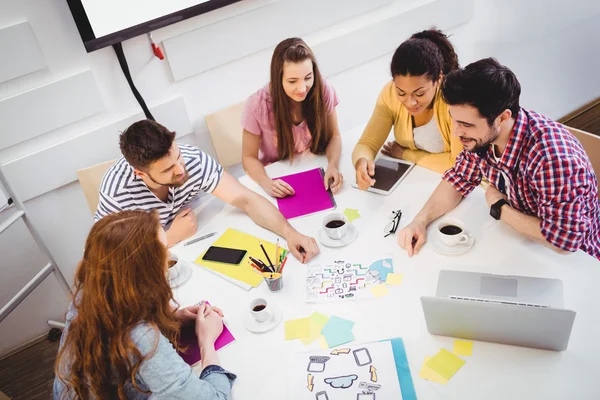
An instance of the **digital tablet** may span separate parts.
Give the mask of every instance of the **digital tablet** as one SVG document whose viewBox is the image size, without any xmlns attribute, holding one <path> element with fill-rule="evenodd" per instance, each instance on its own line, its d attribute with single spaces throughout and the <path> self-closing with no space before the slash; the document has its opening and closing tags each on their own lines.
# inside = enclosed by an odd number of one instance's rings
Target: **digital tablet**
<svg viewBox="0 0 600 400">
<path fill-rule="evenodd" d="M 382 157 L 375 160 L 375 174 L 374 178 L 376 181 L 375 185 L 366 190 L 379 194 L 388 195 L 394 191 L 395 189 L 415 165 L 414 163 L 399 159 L 394 159 L 386 157 Z M 355 182 L 353 186 L 357 188 L 358 187 Z"/>
</svg>

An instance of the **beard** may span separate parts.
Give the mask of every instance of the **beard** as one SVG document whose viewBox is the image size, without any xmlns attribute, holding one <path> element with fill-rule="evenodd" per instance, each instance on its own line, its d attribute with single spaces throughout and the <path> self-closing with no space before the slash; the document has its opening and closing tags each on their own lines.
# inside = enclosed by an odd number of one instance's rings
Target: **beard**
<svg viewBox="0 0 600 400">
<path fill-rule="evenodd" d="M 189 179 L 189 175 L 187 169 L 184 169 L 183 177 L 182 178 L 180 177 L 178 181 L 173 181 L 164 183 L 156 180 L 148 173 L 148 177 L 156 184 L 163 186 L 167 186 L 171 188 L 178 188 L 184 185 Z"/>
<path fill-rule="evenodd" d="M 495 128 L 497 127 L 492 126 L 487 136 L 483 139 L 477 139 L 466 137 L 461 137 L 462 140 L 466 139 L 470 140 L 475 143 L 473 148 L 469 149 L 463 146 L 466 150 L 472 153 L 485 154 L 488 150 L 491 144 L 499 137 L 500 133 L 500 128 Z"/>
</svg>

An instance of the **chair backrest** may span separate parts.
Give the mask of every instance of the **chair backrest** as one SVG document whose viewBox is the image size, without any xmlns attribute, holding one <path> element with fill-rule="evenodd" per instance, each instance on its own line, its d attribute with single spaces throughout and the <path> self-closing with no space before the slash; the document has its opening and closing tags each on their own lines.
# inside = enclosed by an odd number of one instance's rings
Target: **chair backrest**
<svg viewBox="0 0 600 400">
<path fill-rule="evenodd" d="M 85 168 L 77 171 L 78 180 L 86 198 L 90 210 L 93 216 L 95 214 L 99 200 L 99 190 L 103 177 L 108 169 L 116 162 L 113 160 Z"/>
<path fill-rule="evenodd" d="M 590 133 L 574 128 L 567 126 L 568 130 L 580 141 L 590 160 L 593 168 L 595 172 L 597 179 L 600 179 L 600 137 Z"/>
<path fill-rule="evenodd" d="M 241 118 L 245 103 L 243 102 L 224 109 L 204 117 L 216 152 L 219 163 L 224 167 L 228 167 L 232 165 L 239 164 L 242 160 L 242 145 L 243 129 L 241 125 Z"/>
</svg>

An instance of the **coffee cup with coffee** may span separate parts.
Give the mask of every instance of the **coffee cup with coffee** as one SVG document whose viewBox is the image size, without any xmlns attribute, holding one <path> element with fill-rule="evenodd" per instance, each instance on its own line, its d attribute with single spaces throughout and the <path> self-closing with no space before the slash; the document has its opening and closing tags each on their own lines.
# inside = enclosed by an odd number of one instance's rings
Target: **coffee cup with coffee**
<svg viewBox="0 0 600 400">
<path fill-rule="evenodd" d="M 459 244 L 466 244 L 469 240 L 469 236 L 464 233 L 465 229 L 464 224 L 461 220 L 454 218 L 445 218 L 439 222 L 437 226 L 439 235 L 441 240 L 446 246 L 453 247 Z"/>
<path fill-rule="evenodd" d="M 180 274 L 181 264 L 179 263 L 179 259 L 177 255 L 173 253 L 169 252 L 168 269 L 168 279 L 172 281 L 176 279 L 179 275 Z"/>
<path fill-rule="evenodd" d="M 253 317 L 256 321 L 260 323 L 268 321 L 272 318 L 272 314 L 271 310 L 268 306 L 267 300 L 262 298 L 257 298 L 250 302 L 250 312 Z"/>
<path fill-rule="evenodd" d="M 345 235 L 347 231 L 348 226 L 348 221 L 345 215 L 340 213 L 333 213 L 326 216 L 323 221 L 323 228 L 325 232 L 331 239 L 338 240 L 342 239 Z"/>
</svg>

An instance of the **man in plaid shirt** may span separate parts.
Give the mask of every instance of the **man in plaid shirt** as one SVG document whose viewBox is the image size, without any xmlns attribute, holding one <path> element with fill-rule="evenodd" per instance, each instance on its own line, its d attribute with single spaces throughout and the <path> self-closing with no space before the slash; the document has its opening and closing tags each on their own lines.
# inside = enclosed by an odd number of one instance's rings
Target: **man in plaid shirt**
<svg viewBox="0 0 600 400">
<path fill-rule="evenodd" d="M 447 75 L 442 88 L 444 98 L 448 104 L 453 121 L 454 134 L 460 138 L 464 148 L 457 158 L 454 166 L 448 170 L 427 203 L 413 221 L 398 233 L 398 244 L 406 250 L 410 256 L 417 253 L 425 242 L 427 225 L 452 209 L 486 177 L 491 184 L 485 193 L 491 216 L 506 223 L 524 235 L 560 253 L 581 250 L 600 260 L 600 204 L 598 198 L 598 182 L 589 159 L 579 141 L 562 125 L 532 111 L 519 107 L 520 85 L 515 75 L 506 67 L 501 65 L 493 58 L 478 61 Z"/>
</svg>

